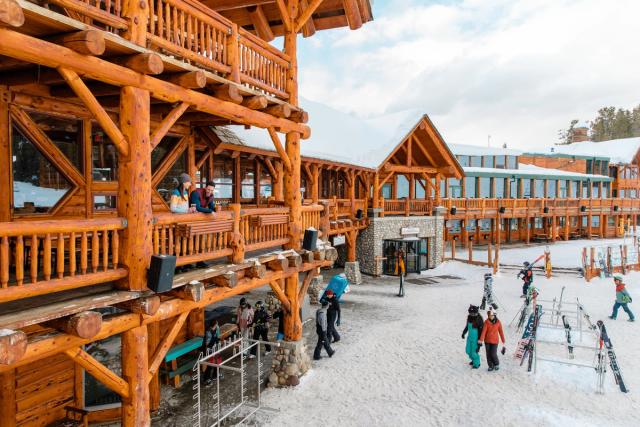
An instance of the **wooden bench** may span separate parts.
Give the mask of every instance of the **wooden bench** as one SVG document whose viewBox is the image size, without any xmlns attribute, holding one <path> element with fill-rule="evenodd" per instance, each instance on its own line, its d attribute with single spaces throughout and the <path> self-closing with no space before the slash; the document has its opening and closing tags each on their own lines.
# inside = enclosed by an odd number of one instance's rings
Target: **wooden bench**
<svg viewBox="0 0 640 427">
<path fill-rule="evenodd" d="M 270 225 L 288 224 L 289 220 L 289 215 L 285 214 L 277 214 L 275 215 L 257 215 L 251 217 L 251 225 L 259 227 Z"/>
<path fill-rule="evenodd" d="M 166 353 L 164 360 L 164 365 L 161 372 L 166 375 L 166 384 L 173 384 L 175 388 L 180 388 L 180 376 L 192 370 L 193 366 L 197 363 L 197 356 L 188 359 L 179 361 L 178 358 L 201 349 L 203 342 L 203 338 L 198 336 L 188 340 L 173 347 Z"/>
<path fill-rule="evenodd" d="M 223 220 L 200 221 L 181 223 L 176 224 L 176 236 L 187 238 L 207 234 L 233 231 L 233 219 L 225 219 Z"/>
</svg>

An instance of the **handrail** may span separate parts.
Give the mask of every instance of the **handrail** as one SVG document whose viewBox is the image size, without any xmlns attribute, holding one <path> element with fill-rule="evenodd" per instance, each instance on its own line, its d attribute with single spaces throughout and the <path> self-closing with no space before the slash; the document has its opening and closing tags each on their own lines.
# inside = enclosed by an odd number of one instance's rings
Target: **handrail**
<svg viewBox="0 0 640 427">
<path fill-rule="evenodd" d="M 26 221 L 0 222 L 0 237 L 7 237 L 39 235 L 48 233 L 55 234 L 77 232 L 75 233 L 88 232 L 98 229 L 103 230 L 120 230 L 126 228 L 128 222 L 123 218 L 102 218 L 98 219 L 60 220 Z"/>
</svg>

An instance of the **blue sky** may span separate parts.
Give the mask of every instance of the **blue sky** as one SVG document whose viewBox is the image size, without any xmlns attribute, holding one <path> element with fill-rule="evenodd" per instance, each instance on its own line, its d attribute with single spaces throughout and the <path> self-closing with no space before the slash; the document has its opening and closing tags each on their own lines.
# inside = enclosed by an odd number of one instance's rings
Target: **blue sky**
<svg viewBox="0 0 640 427">
<path fill-rule="evenodd" d="M 567 126 L 571 119 L 589 120 L 601 106 L 612 105 L 628 108 L 640 103 L 640 96 L 635 88 L 640 87 L 640 53 L 639 32 L 640 0 L 462 0 L 458 1 L 376 0 L 373 7 L 375 20 L 356 32 L 343 29 L 319 32 L 309 39 L 300 39 L 300 95 L 362 117 L 372 117 L 406 109 L 418 108 L 429 114 L 448 142 L 485 145 L 489 134 L 495 145 L 506 143 L 511 147 L 525 148 L 540 144 L 549 145 L 557 141 L 557 131 Z"/>
</svg>

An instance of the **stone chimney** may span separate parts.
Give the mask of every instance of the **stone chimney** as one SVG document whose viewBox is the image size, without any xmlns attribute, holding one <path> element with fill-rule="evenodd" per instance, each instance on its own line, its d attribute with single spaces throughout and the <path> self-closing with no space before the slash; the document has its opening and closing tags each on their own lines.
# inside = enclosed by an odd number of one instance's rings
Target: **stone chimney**
<svg viewBox="0 0 640 427">
<path fill-rule="evenodd" d="M 585 124 L 579 124 L 574 127 L 572 136 L 571 141 L 571 143 L 581 142 L 590 140 L 588 135 L 589 127 Z"/>
</svg>

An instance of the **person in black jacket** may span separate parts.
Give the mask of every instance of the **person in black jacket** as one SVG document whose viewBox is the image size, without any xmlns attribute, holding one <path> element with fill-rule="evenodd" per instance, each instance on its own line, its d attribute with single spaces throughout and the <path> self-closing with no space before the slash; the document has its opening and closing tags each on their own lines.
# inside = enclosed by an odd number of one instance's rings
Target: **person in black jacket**
<svg viewBox="0 0 640 427">
<path fill-rule="evenodd" d="M 328 290 L 325 295 L 328 303 L 327 316 L 327 337 L 330 342 L 334 343 L 340 341 L 340 336 L 335 327 L 340 325 L 341 315 L 340 304 L 338 299 L 332 290 Z"/>
<path fill-rule="evenodd" d="M 318 339 L 314 352 L 314 360 L 319 360 L 321 357 L 321 351 L 323 347 L 330 357 L 332 357 L 335 351 L 331 348 L 329 340 L 327 336 L 327 313 L 328 301 L 324 298 L 321 302 L 321 307 L 316 312 L 316 331 Z"/>
<path fill-rule="evenodd" d="M 280 341 L 284 339 L 284 312 L 282 308 L 282 306 L 281 306 L 274 312 L 273 317 L 274 319 L 278 319 L 278 329 L 276 337 L 276 341 Z"/>
<path fill-rule="evenodd" d="M 529 287 L 533 281 L 533 276 L 532 267 L 529 262 L 525 261 L 523 264 L 523 269 L 518 273 L 517 277 L 522 279 L 523 281 L 522 293 L 521 298 L 525 298 L 527 295 Z"/>
<path fill-rule="evenodd" d="M 270 316 L 261 301 L 257 301 L 255 304 L 255 309 L 253 319 L 253 339 L 256 340 L 268 341 L 268 332 Z M 251 348 L 251 353 L 249 357 L 251 358 L 255 357 L 256 350 L 260 345 L 256 345 Z M 269 344 L 265 344 L 266 351 L 265 356 L 271 352 L 271 347 Z"/>
</svg>

